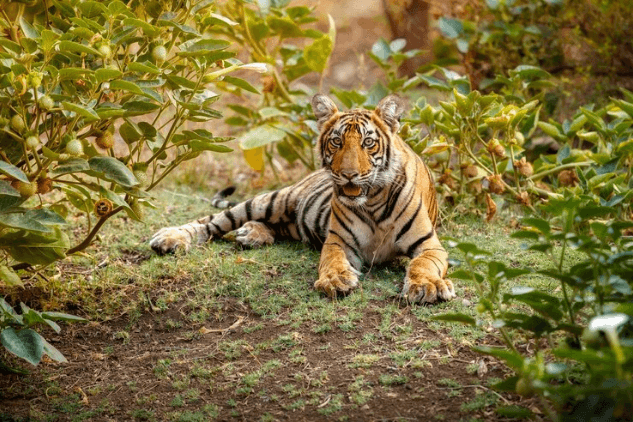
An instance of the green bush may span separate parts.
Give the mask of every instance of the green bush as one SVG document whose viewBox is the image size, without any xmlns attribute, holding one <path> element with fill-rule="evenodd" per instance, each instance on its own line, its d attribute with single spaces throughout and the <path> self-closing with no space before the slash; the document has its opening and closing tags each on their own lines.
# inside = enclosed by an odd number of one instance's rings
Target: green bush
<svg viewBox="0 0 633 422">
<path fill-rule="evenodd" d="M 576 72 L 588 69 L 592 74 L 607 73 L 627 73 L 632 64 L 630 55 L 631 47 L 633 3 L 616 0 L 490 0 L 483 2 L 470 2 L 459 17 L 453 18 L 442 17 L 438 21 L 438 26 L 443 37 L 451 45 L 470 78 L 477 88 L 484 88 L 495 75 L 504 74 L 520 65 L 527 64 L 541 67 L 549 71 L 572 69 Z"/>
<path fill-rule="evenodd" d="M 265 63 L 244 64 L 236 59 L 235 43 L 215 34 L 219 27 L 231 28 L 237 23 L 217 13 L 217 7 L 210 1 L 124 2 L 117 0 L 25 3 L 1 0 L 0 28 L 4 31 L 0 43 L 0 286 L 21 286 L 20 270 L 37 271 L 56 261 L 90 246 L 105 221 L 122 211 L 133 220 L 142 220 L 144 206 L 151 206 L 148 192 L 183 162 L 196 157 L 204 151 L 227 152 L 232 150 L 221 143 L 231 138 L 216 137 L 209 130 L 196 128 L 198 124 L 221 118 L 223 113 L 211 107 L 219 98 L 217 91 L 237 89 L 258 92 L 249 83 L 230 74 L 237 70 L 269 71 Z M 56 327 L 53 319 L 72 317 L 23 309 L 20 316 L 0 297 L 3 312 L 0 321 L 2 344 L 10 351 L 32 363 L 38 363 L 43 352 L 56 359 L 62 356 L 29 327 L 37 323 Z M 70 225 L 80 239 L 75 243 L 68 235 Z"/>
<path fill-rule="evenodd" d="M 7 29 L 8 35 L 0 38 L 0 218 L 0 258 L 2 281 L 10 285 L 20 283 L 13 270 L 30 266 L 38 268 L 89 246 L 104 223 L 122 210 L 132 219 L 142 220 L 143 208 L 150 205 L 148 192 L 184 161 L 192 159 L 205 151 L 226 152 L 232 150 L 221 143 L 229 139 L 214 136 L 208 129 L 194 129 L 193 124 L 221 118 L 223 113 L 211 107 L 219 97 L 217 91 L 231 86 L 251 91 L 256 91 L 247 81 L 228 75 L 239 69 L 267 71 L 266 64 L 242 64 L 230 49 L 235 43 L 212 34 L 220 27 L 231 27 L 237 23 L 215 13 L 215 7 L 209 1 L 177 2 L 133 2 L 126 4 L 117 0 L 102 1 L 38 3 L 28 10 L 36 14 L 28 14 L 23 3 L 4 3 L 0 26 Z M 67 217 L 78 213 L 85 216 L 82 239 L 75 245 L 60 227 L 68 224 Z"/>
<path fill-rule="evenodd" d="M 299 161 L 312 171 L 318 164 L 315 160 L 313 143 L 318 133 L 309 101 L 314 93 L 310 88 L 291 88 L 290 83 L 311 72 L 316 72 L 322 78 L 334 46 L 336 31 L 333 21 L 330 17 L 328 33 L 324 33 L 308 26 L 315 21 L 314 7 L 300 6 L 289 6 L 290 0 L 281 0 L 272 2 L 259 2 L 259 7 L 249 7 L 246 1 L 226 1 L 220 8 L 221 13 L 237 23 L 234 25 L 213 27 L 210 31 L 240 44 L 253 61 L 267 63 L 272 73 L 262 80 L 262 93 L 261 102 L 255 110 L 240 104 L 230 104 L 229 108 L 236 113 L 225 122 L 246 131 L 240 137 L 239 142 L 248 163 L 256 170 L 263 170 L 265 163 L 271 161 L 276 154 L 289 163 Z"/>
<path fill-rule="evenodd" d="M 528 249 L 537 251 L 551 258 L 552 267 L 536 272 L 549 281 L 550 288 L 546 291 L 523 287 L 516 281 L 518 277 L 534 272 L 532 268 L 511 268 L 502 262 L 488 258 L 488 253 L 475 245 L 464 243 L 455 244 L 463 257 L 460 267 L 450 277 L 471 281 L 476 285 L 479 297 L 478 312 L 490 321 L 503 347 L 475 347 L 478 352 L 498 357 L 516 373 L 496 387 L 526 396 L 538 394 L 551 420 L 630 420 L 633 395 L 633 240 L 622 233 L 633 228 L 633 221 L 600 220 L 613 212 L 610 207 L 596 205 L 592 197 L 568 194 L 563 198 L 550 200 L 543 209 L 551 218 L 524 218 L 522 230 L 515 232 L 512 237 L 526 239 Z M 488 324 L 484 318 L 473 318 L 464 314 L 443 314 L 436 319 L 476 325 Z M 580 262 L 570 263 L 567 252 L 571 248 L 585 255 Z M 535 346 L 532 352 L 518 346 L 526 342 Z"/>
</svg>

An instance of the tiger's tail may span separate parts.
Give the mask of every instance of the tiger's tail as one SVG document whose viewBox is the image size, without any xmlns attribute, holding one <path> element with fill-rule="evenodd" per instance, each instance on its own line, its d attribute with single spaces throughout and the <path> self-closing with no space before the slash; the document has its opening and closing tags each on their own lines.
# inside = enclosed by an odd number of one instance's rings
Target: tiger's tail
<svg viewBox="0 0 633 422">
<path fill-rule="evenodd" d="M 234 193 L 236 189 L 234 186 L 230 186 L 225 188 L 214 195 L 211 200 L 211 205 L 216 208 L 225 209 L 231 208 L 237 204 L 237 202 L 229 201 L 225 199 Z"/>
</svg>

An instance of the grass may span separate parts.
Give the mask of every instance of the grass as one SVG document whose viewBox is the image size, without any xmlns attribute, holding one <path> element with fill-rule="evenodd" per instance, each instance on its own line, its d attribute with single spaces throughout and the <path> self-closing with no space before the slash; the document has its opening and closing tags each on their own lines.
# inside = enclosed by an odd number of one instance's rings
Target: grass
<svg viewBox="0 0 633 422">
<path fill-rule="evenodd" d="M 84 391 L 91 391 L 91 403 L 125 389 L 139 408 L 126 410 L 125 418 L 137 420 L 207 420 L 236 417 L 252 420 L 275 420 L 275 411 L 309 412 L 315 418 L 343 419 L 361 407 L 392 400 L 391 393 L 403 397 L 417 397 L 441 388 L 441 398 L 453 400 L 459 395 L 461 417 L 483 417 L 483 411 L 498 404 L 496 396 L 460 386 L 485 381 L 477 379 L 475 358 L 464 361 L 459 374 L 447 376 L 448 367 L 469 346 L 486 342 L 486 319 L 477 327 L 434 321 L 430 318 L 446 312 L 462 312 L 477 318 L 476 286 L 466 282 L 456 282 L 457 300 L 430 306 L 410 306 L 398 300 L 406 265 L 377 266 L 360 276 L 362 289 L 332 302 L 310 288 L 317 275 L 318 252 L 300 243 L 280 242 L 271 247 L 244 251 L 229 242 L 216 241 L 194 249 L 189 253 L 158 257 L 151 252 L 146 242 L 159 227 L 182 224 L 211 211 L 201 198 L 210 194 L 185 189 L 156 192 L 156 210 L 148 210 L 145 225 L 118 218 L 110 221 L 91 256 L 71 257 L 60 264 L 62 269 L 75 269 L 62 278 L 49 278 L 50 285 L 39 285 L 55 292 L 44 305 L 53 308 L 70 303 L 83 315 L 100 324 L 115 324 L 107 345 L 101 344 L 97 352 L 124 362 L 136 360 L 145 344 L 144 327 L 153 326 L 151 334 L 170 342 L 166 347 L 151 346 L 152 357 L 146 362 L 148 378 L 136 382 L 115 379 L 85 386 Z M 487 224 L 470 216 L 445 222 L 439 236 L 477 244 L 493 253 L 494 257 L 515 265 L 545 268 L 549 265 L 540 254 L 520 249 L 520 241 L 508 237 L 511 231 L 505 224 Z M 57 399 L 50 411 L 88 414 L 78 395 L 64 394 L 60 387 L 53 386 L 46 392 Z M 536 276 L 524 276 L 514 283 L 551 290 L 548 284 Z M 448 412 L 435 413 L 435 420 L 451 419 Z M 220 330 L 202 335 L 201 327 Z M 488 376 L 503 377 L 503 372 L 499 369 Z M 499 416 L 513 412 L 513 407 L 499 412 Z M 454 250 L 449 250 L 452 259 L 459 258 Z"/>
</svg>

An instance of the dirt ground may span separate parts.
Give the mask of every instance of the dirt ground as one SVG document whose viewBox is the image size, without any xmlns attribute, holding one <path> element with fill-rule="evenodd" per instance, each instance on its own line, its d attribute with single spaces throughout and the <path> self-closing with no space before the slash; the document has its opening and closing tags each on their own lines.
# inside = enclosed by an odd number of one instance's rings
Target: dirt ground
<svg viewBox="0 0 633 422">
<path fill-rule="evenodd" d="M 226 301 L 224 305 L 222 322 L 206 322 L 202 330 L 183 319 L 176 304 L 165 314 L 144 313 L 135 324 L 127 341 L 113 341 L 113 337 L 128 324 L 127 319 L 100 324 L 65 326 L 63 336 L 46 336 L 70 359 L 68 364 L 43 363 L 35 377 L 3 376 L 0 386 L 3 396 L 0 402 L 0 421 L 48 420 L 93 420 L 97 421 L 160 420 L 172 412 L 171 420 L 276 420 L 304 421 L 319 420 L 385 421 L 474 420 L 497 421 L 508 420 L 486 405 L 467 407 L 479 399 L 496 401 L 500 404 L 509 405 L 520 402 L 518 396 L 500 395 L 486 387 L 485 379 L 505 377 L 505 370 L 500 364 L 476 354 L 441 331 L 433 331 L 404 311 L 393 318 L 389 330 L 396 335 L 399 327 L 411 324 L 414 332 L 405 343 L 378 330 L 382 320 L 379 314 L 370 310 L 353 331 L 334 330 L 321 334 L 303 327 L 291 328 L 260 318 L 235 301 Z M 405 361 L 397 365 L 385 357 L 373 362 L 377 349 L 392 350 L 397 342 L 399 348 L 419 351 L 424 368 Z M 244 376 L 255 371 L 265 372 L 252 388 Z M 185 338 L 184 333 L 193 328 L 206 333 L 192 339 Z M 147 409 L 146 413 L 130 410 L 144 404 Z M 429 341 L 440 345 L 424 350 Z M 295 395 L 304 399 L 287 404 Z M 187 419 L 182 415 L 198 415 L 197 418 Z M 523 399 L 522 406 L 532 406 Z M 272 345 L 263 350 L 261 344 Z M 28 420 L 28 413 L 37 417 Z"/>
</svg>

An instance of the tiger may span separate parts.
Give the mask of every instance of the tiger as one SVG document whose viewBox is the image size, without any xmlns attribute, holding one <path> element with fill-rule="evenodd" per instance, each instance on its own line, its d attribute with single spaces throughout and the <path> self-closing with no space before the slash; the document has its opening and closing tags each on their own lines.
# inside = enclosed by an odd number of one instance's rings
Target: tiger
<svg viewBox="0 0 633 422">
<path fill-rule="evenodd" d="M 237 243 L 248 248 L 272 244 L 276 238 L 294 239 L 315 245 L 321 252 L 315 289 L 331 297 L 346 295 L 358 287 L 362 267 L 389 261 L 403 255 L 410 258 L 400 296 L 412 303 L 432 303 L 451 300 L 456 296 L 453 283 L 447 279 L 448 255 L 437 237 L 438 206 L 432 174 L 423 161 L 399 136 L 400 119 L 405 110 L 405 100 L 394 94 L 388 95 L 379 102 L 373 110 L 357 109 L 341 112 L 330 98 L 319 93 L 310 100 L 319 132 L 316 147 L 323 166 L 295 184 L 275 191 L 260 194 L 241 203 L 231 203 L 224 198 L 233 192 L 231 188 L 214 197 L 213 204 L 227 209 L 181 226 L 161 228 L 150 240 L 150 247 L 160 255 L 178 250 L 188 251 L 191 247 L 232 232 Z"/>
</svg>

